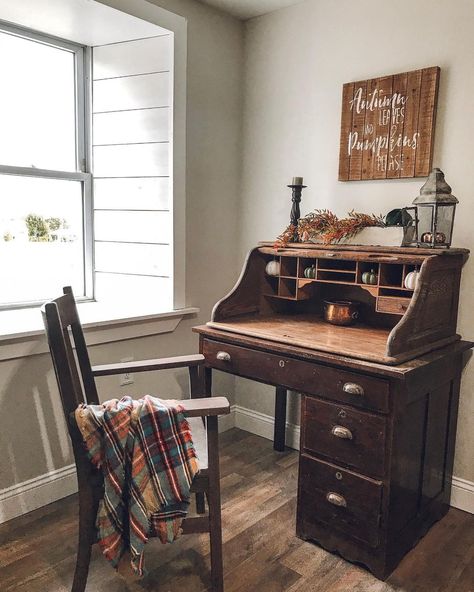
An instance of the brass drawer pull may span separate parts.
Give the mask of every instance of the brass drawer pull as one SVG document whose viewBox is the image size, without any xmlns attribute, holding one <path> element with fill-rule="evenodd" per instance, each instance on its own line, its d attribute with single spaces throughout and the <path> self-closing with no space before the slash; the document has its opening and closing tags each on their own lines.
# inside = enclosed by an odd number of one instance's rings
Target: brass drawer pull
<svg viewBox="0 0 474 592">
<path fill-rule="evenodd" d="M 364 395 L 364 390 L 362 386 L 358 384 L 349 382 L 343 385 L 343 391 L 348 394 L 362 396 Z"/>
<path fill-rule="evenodd" d="M 345 498 L 341 495 L 333 492 L 328 492 L 326 496 L 327 501 L 332 504 L 339 507 L 347 507 L 347 503 Z"/>
<path fill-rule="evenodd" d="M 230 361 L 231 359 L 231 357 L 229 353 L 224 351 L 219 351 L 216 356 L 217 360 L 224 361 Z"/>
<path fill-rule="evenodd" d="M 349 429 L 342 426 L 337 425 L 332 428 L 331 432 L 334 436 L 343 439 L 353 440 L 353 435 L 351 431 Z"/>
</svg>

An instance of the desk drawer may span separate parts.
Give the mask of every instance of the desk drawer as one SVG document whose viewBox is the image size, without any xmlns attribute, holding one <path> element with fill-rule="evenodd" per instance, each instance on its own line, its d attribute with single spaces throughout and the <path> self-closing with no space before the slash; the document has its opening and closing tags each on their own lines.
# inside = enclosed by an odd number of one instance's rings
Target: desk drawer
<svg viewBox="0 0 474 592">
<path fill-rule="evenodd" d="M 353 467 L 365 474 L 380 476 L 384 476 L 385 463 L 386 419 L 382 417 L 358 411 L 352 408 L 323 401 L 304 395 L 302 402 L 302 423 L 303 427 L 302 450 L 326 457 L 332 461 Z"/>
<path fill-rule="evenodd" d="M 356 539 L 363 541 L 374 547 L 378 545 L 380 537 L 380 521 L 382 509 L 382 497 L 383 483 L 343 469 L 335 465 L 314 459 L 302 454 L 300 458 L 299 488 L 298 495 L 298 521 L 303 520 L 306 524 L 323 523 L 330 527 L 341 531 Z"/>
<path fill-rule="evenodd" d="M 208 365 L 214 368 L 263 382 L 281 386 L 368 409 L 384 412 L 389 411 L 389 381 L 318 364 L 314 362 L 287 357 L 207 339 L 203 339 L 202 351 Z"/>
<path fill-rule="evenodd" d="M 410 298 L 382 297 L 377 298 L 376 310 L 383 313 L 403 315 L 407 310 L 411 300 Z"/>
</svg>

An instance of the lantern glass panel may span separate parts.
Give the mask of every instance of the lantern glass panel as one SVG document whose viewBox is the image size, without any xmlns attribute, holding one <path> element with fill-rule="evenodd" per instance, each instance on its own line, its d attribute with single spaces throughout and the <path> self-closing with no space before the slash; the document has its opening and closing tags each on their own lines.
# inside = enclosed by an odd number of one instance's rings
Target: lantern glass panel
<svg viewBox="0 0 474 592">
<path fill-rule="evenodd" d="M 433 230 L 434 210 L 434 204 L 429 204 L 427 205 L 418 205 L 417 209 L 418 223 L 418 240 L 421 242 L 431 243 L 431 237 L 427 236 L 431 234 Z"/>
<path fill-rule="evenodd" d="M 446 244 L 451 244 L 451 239 L 455 208 L 455 204 L 447 204 L 445 205 L 438 205 L 437 209 L 436 226 L 436 233 L 440 233 L 444 236 L 444 240 L 439 242 L 443 242 Z"/>
</svg>

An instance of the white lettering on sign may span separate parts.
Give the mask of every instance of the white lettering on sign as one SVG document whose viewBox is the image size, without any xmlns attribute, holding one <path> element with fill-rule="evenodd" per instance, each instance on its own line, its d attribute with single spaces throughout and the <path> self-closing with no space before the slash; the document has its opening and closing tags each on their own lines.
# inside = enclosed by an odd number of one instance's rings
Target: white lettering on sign
<svg viewBox="0 0 474 592">
<path fill-rule="evenodd" d="M 409 100 L 408 96 L 398 92 L 386 95 L 382 89 L 377 89 L 370 93 L 367 99 L 363 99 L 363 87 L 358 87 L 354 94 L 354 98 L 349 103 L 352 110 L 359 114 L 365 111 L 378 111 L 377 125 L 383 130 L 378 135 L 374 135 L 375 127 L 372 123 L 365 124 L 363 136 L 359 137 L 359 132 L 353 131 L 348 133 L 347 153 L 349 157 L 356 151 L 368 151 L 376 157 L 376 171 L 397 171 L 403 169 L 403 159 L 399 149 L 403 147 L 409 147 L 415 152 L 418 144 L 419 132 L 415 132 L 410 137 L 398 131 L 399 125 L 402 129 L 405 118 L 406 106 Z M 382 150 L 388 150 L 388 154 L 380 155 Z M 390 129 L 386 129 L 390 124 Z"/>
<path fill-rule="evenodd" d="M 367 110 L 372 111 L 376 109 L 389 108 L 393 110 L 397 107 L 405 105 L 408 99 L 408 97 L 398 93 L 394 93 L 391 95 L 384 95 L 383 89 L 375 89 L 374 93 L 369 93 L 369 99 L 363 99 L 363 88 L 359 87 L 355 93 L 353 98 L 350 102 L 351 111 L 355 106 L 355 112 L 360 113 Z"/>
</svg>

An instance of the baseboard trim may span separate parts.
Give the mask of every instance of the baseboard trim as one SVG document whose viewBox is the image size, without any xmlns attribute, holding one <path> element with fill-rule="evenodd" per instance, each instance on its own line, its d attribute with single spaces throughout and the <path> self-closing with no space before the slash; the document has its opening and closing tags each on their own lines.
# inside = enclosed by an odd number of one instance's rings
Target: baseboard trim
<svg viewBox="0 0 474 592">
<path fill-rule="evenodd" d="M 235 410 L 236 406 L 232 405 L 230 408 L 230 412 L 228 415 L 220 416 L 218 422 L 219 428 L 219 432 L 224 432 L 229 430 L 235 427 Z"/>
<path fill-rule="evenodd" d="M 455 508 L 474 514 L 474 482 L 453 476 L 452 483 L 452 490 L 450 504 Z"/>
<path fill-rule="evenodd" d="M 0 490 L 0 524 L 49 504 L 53 502 L 73 494 L 77 491 L 76 469 L 74 464 L 52 471 L 8 488 Z"/>
<path fill-rule="evenodd" d="M 274 417 L 269 415 L 265 414 L 237 405 L 234 406 L 235 420 L 235 427 L 263 437 L 267 439 L 273 440 L 274 421 Z M 288 447 L 299 450 L 300 430 L 299 426 L 286 422 L 286 442 Z"/>
<path fill-rule="evenodd" d="M 77 491 L 77 485 L 75 465 L 69 465 L 0 491 L 0 524 L 73 494 Z M 252 410 L 239 405 L 233 405 L 229 415 L 219 418 L 219 430 L 223 432 L 235 427 L 270 440 L 273 439 L 274 417 L 269 415 Z M 452 507 L 474 514 L 474 482 L 453 476 L 451 503 Z M 287 446 L 299 450 L 300 426 L 286 422 L 286 436 Z"/>
</svg>

